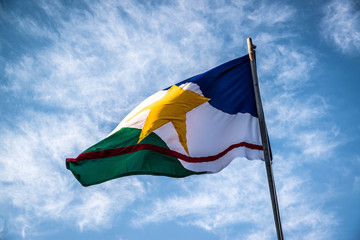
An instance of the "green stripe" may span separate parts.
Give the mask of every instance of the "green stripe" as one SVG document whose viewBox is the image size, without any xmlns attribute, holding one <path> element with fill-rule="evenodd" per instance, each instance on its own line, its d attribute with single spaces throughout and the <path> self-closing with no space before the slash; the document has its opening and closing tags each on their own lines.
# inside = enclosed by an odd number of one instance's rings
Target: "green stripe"
<svg viewBox="0 0 360 240">
<path fill-rule="evenodd" d="M 85 152 L 91 152 L 118 148 L 135 145 L 138 143 L 140 132 L 141 134 L 141 129 L 131 128 L 121 128 L 120 130 L 108 137 L 84 151 Z M 163 147 L 168 149 L 168 148 L 165 142 L 159 137 L 154 133 L 151 133 L 149 136 L 142 140 L 141 144 L 151 144 Z"/>
<path fill-rule="evenodd" d="M 138 175 L 142 174 L 168 176 L 171 177 L 184 177 L 195 174 L 202 174 L 186 170 L 181 164 L 177 158 L 172 157 L 148 150 L 142 150 L 137 152 L 107 158 L 87 160 L 76 162 L 66 162 L 67 169 L 71 170 L 74 175 L 83 186 L 87 186 L 107 181 L 116 178 L 131 175 Z M 137 143 L 141 130 L 142 129 L 122 128 L 119 131 L 91 147 L 84 152 L 87 152 L 105 150 L 124 147 L 133 145 Z M 141 142 L 143 143 L 153 144 L 169 149 L 163 140 L 154 133 L 152 133 Z"/>
</svg>

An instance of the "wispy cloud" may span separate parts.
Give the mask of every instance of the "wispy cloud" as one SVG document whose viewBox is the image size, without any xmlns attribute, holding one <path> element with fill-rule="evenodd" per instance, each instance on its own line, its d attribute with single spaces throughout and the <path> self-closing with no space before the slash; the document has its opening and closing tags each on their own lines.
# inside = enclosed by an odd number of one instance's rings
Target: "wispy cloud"
<svg viewBox="0 0 360 240">
<path fill-rule="evenodd" d="M 189 178 L 179 184 L 179 189 L 181 189 L 181 193 L 166 199 L 155 199 L 151 207 L 147 207 L 138 211 L 138 217 L 134 220 L 134 224 L 139 225 L 151 222 L 167 221 L 171 220 L 176 221 L 180 224 L 191 225 L 195 225 L 210 231 L 215 231 L 220 228 L 234 223 L 243 222 L 252 224 L 261 222 L 264 215 L 271 217 L 271 211 L 262 203 L 267 201 L 268 195 L 266 187 L 266 182 L 264 178 L 262 162 L 255 161 L 251 162 L 244 161 L 243 159 L 238 159 L 231 168 L 227 168 L 219 174 L 199 177 Z"/>
<path fill-rule="evenodd" d="M 216 234 L 222 233 L 222 239 L 227 239 L 223 232 L 224 227 L 230 232 L 239 224 L 251 224 L 251 231 L 242 234 L 241 239 L 271 239 L 274 234 L 273 221 L 264 163 L 256 161 L 250 162 L 242 159 L 238 159 L 219 174 L 188 179 L 180 184 L 175 195 L 166 199 L 154 199 L 151 205 L 138 211 L 138 216 L 133 221 L 135 226 L 164 221 L 174 221 L 181 225 L 191 225 L 200 227 Z M 322 211 L 321 200 L 327 197 L 325 193 L 311 194 L 306 186 L 310 180 L 305 174 L 294 176 L 293 172 L 299 159 L 287 160 L 275 155 L 276 167 L 276 176 L 281 213 L 285 235 L 292 239 L 304 239 L 304 236 L 312 236 L 316 239 L 328 239 L 332 234 L 331 228 L 337 225 L 337 221 L 333 213 Z"/>
<path fill-rule="evenodd" d="M 275 37 L 271 37 L 267 34 L 261 34 L 258 38 L 261 44 L 261 51 L 263 56 L 258 60 L 259 70 L 259 77 L 267 84 L 265 88 L 271 88 L 271 91 L 276 90 L 276 93 L 281 92 L 293 92 L 300 88 L 305 87 L 317 60 L 310 50 L 305 48 L 300 45 L 284 44 L 281 42 L 285 39 L 293 39 L 293 34 L 285 34 Z"/>
<path fill-rule="evenodd" d="M 270 4 L 267 2 L 262 2 L 259 7 L 257 4 L 254 10 L 254 11 L 249 14 L 248 17 L 252 22 L 253 24 L 258 25 L 271 25 L 278 24 L 286 22 L 287 23 L 293 19 L 296 12 L 295 8 L 292 7 L 288 5 L 276 4 L 277 3 Z"/>
<path fill-rule="evenodd" d="M 355 176 L 354 178 L 354 182 L 353 187 L 354 185 L 353 189 L 354 187 L 354 191 L 359 191 L 360 189 L 360 176 Z"/>
<path fill-rule="evenodd" d="M 266 109 L 269 113 L 268 123 L 270 136 L 274 139 L 281 139 L 286 140 L 286 144 L 289 148 L 296 146 L 296 151 L 300 151 L 301 154 L 307 157 L 311 156 L 311 159 L 321 157 L 324 159 L 331 156 L 338 145 L 342 144 L 342 140 L 339 136 L 339 129 L 334 123 L 328 122 L 317 125 L 314 123 L 324 121 L 328 108 L 324 99 L 314 94 L 309 97 L 304 99 L 297 97 L 295 92 L 293 93 L 275 94 L 272 99 L 266 105 Z"/>
<path fill-rule="evenodd" d="M 311 51 L 300 46 L 294 46 L 290 44 L 284 45 L 279 40 L 293 36 L 291 35 L 272 37 L 266 34 L 261 34 L 258 39 L 267 47 L 261 52 L 265 52 L 264 57 L 259 59 L 259 74 L 264 100 L 264 106 L 266 114 L 270 137 L 274 139 L 280 139 L 285 140 L 287 146 L 298 152 L 307 156 L 311 155 L 311 159 L 326 155 L 328 158 L 332 154 L 334 149 L 342 143 L 338 138 L 339 130 L 334 122 L 319 123 L 326 118 L 327 114 L 332 108 L 327 105 L 327 100 L 316 92 L 309 92 L 304 94 L 310 86 L 316 84 L 316 79 L 311 78 L 313 82 L 308 82 L 311 76 L 317 63 L 317 59 Z"/>
<path fill-rule="evenodd" d="M 16 219 L 23 234 L 31 230 L 35 231 L 40 219 L 63 220 L 67 221 L 71 219 L 82 229 L 98 227 L 109 224 L 112 216 L 144 193 L 143 184 L 136 179 L 123 179 L 122 183 L 105 184 L 88 189 L 82 188 L 75 183 L 72 176 L 64 167 L 65 154 L 89 145 L 99 133 L 95 128 L 90 132 L 86 127 L 94 124 L 88 119 L 57 115 L 53 116 L 46 114 L 31 116 L 32 113 L 27 116 L 29 120 L 20 124 L 18 130 L 2 132 L 1 146 L 1 164 L 0 200 L 5 208 L 11 205 L 17 208 L 21 209 L 19 217 L 9 215 L 7 217 Z M 16 229 L 15 225 L 11 225 L 11 229 Z"/>
<path fill-rule="evenodd" d="M 4 224 L 4 220 L 0 218 L 0 239 L 4 239 L 5 238 L 4 235 L 5 230 L 3 229 L 5 228 Z"/>
<path fill-rule="evenodd" d="M 332 0 L 329 4 L 325 6 L 324 12 L 324 16 L 321 23 L 322 33 L 324 37 L 333 42 L 337 48 L 339 48 L 342 52 L 347 53 L 354 54 L 358 55 L 360 51 L 360 10 L 356 6 L 355 2 L 351 0 L 339 1 L 341 0 Z"/>
</svg>

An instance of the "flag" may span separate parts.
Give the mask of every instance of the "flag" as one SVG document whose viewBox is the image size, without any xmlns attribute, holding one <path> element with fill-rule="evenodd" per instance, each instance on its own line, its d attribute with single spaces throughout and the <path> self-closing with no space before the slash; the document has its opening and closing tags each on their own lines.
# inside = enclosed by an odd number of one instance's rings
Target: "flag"
<svg viewBox="0 0 360 240">
<path fill-rule="evenodd" d="M 250 66 L 250 58 L 246 55 L 223 64 L 199 75 L 190 78 L 158 92 L 147 98 L 124 118 L 108 137 L 84 151 L 76 158 L 66 158 L 66 166 L 74 175 L 83 186 L 87 186 L 100 183 L 112 179 L 130 175 L 145 174 L 175 177 L 185 177 L 190 175 L 219 172 L 237 157 L 244 157 L 250 160 L 255 159 L 264 159 L 263 153 Z"/>
</svg>

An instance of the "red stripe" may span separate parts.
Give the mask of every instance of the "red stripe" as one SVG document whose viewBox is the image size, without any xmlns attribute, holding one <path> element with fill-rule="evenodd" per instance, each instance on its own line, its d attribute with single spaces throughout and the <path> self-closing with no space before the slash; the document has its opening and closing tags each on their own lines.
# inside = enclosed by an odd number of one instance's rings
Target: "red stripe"
<svg viewBox="0 0 360 240">
<path fill-rule="evenodd" d="M 263 150 L 262 146 L 248 143 L 247 142 L 243 142 L 232 145 L 222 152 L 218 154 L 212 156 L 202 157 L 190 157 L 175 151 L 158 146 L 149 144 L 139 144 L 120 148 L 107 150 L 98 151 L 82 153 L 76 158 L 69 158 L 65 161 L 72 161 L 72 162 L 103 158 L 112 157 L 135 152 L 143 150 L 148 150 L 156 152 L 163 154 L 180 159 L 187 162 L 194 163 L 208 162 L 216 160 L 222 157 L 229 152 L 235 148 L 244 147 L 255 150 Z"/>
</svg>

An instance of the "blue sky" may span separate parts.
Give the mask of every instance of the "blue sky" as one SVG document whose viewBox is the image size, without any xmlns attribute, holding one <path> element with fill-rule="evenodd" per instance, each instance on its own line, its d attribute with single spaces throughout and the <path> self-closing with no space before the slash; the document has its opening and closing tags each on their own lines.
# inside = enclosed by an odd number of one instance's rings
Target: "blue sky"
<svg viewBox="0 0 360 240">
<path fill-rule="evenodd" d="M 274 158 L 273 166 L 285 239 L 360 239 L 360 138 L 359 84 L 360 66 L 360 2 L 351 0 L 297 1 L 225 1 L 221 0 L 179 1 L 38 1 L 2 0 L 0 6 L 0 239 L 110 239 L 123 240 L 148 239 L 276 239 L 264 162 L 238 158 L 219 174 L 193 176 L 182 179 L 148 176 L 135 176 L 122 178 L 86 188 L 82 187 L 65 167 L 65 158 L 73 157 L 109 134 L 130 110 L 152 93 L 232 59 L 247 54 L 246 37 L 252 37 L 257 49 L 258 75 Z"/>
</svg>

